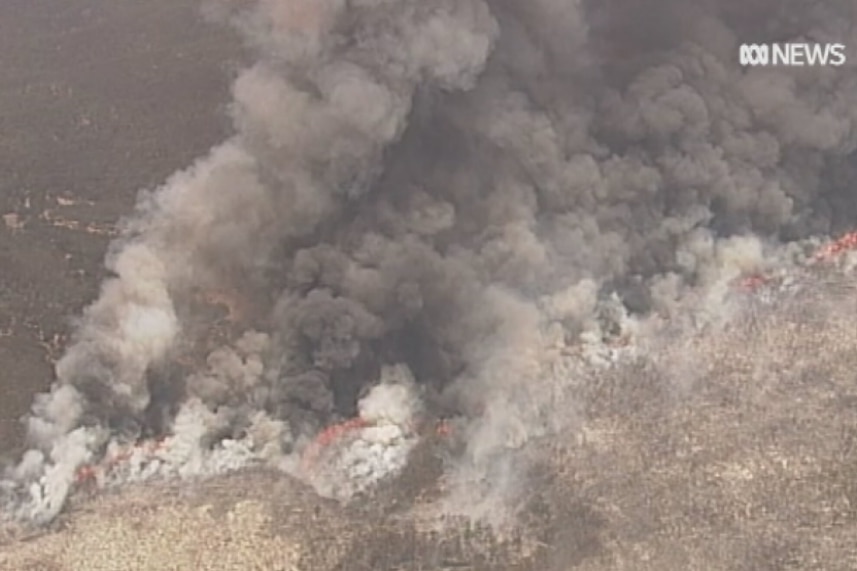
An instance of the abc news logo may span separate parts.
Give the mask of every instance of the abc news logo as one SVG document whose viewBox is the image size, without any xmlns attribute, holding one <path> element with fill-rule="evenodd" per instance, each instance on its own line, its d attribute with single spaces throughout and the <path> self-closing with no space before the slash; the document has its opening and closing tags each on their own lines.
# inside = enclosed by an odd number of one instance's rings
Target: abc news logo
<svg viewBox="0 0 857 571">
<path fill-rule="evenodd" d="M 788 44 L 742 44 L 739 49 L 739 61 L 742 66 L 840 66 L 846 63 L 845 45 L 841 44 L 820 44 L 790 43 Z"/>
</svg>

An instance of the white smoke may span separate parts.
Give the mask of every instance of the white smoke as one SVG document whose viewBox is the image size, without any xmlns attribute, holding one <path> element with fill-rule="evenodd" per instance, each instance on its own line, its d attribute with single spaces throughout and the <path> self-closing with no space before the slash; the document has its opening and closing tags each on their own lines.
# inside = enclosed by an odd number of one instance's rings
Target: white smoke
<svg viewBox="0 0 857 571">
<path fill-rule="evenodd" d="M 853 192 L 857 113 L 854 65 L 832 70 L 744 70 L 737 66 L 737 44 L 773 33 L 794 34 L 787 11 L 805 16 L 806 30 L 857 45 L 855 28 L 844 26 L 851 0 L 829 0 L 785 7 L 759 0 L 771 12 L 763 23 L 712 2 L 654 1 L 645 9 L 624 0 L 597 3 L 557 0 L 260 0 L 251 3 L 222 0 L 211 12 L 237 25 L 258 56 L 233 85 L 234 136 L 155 191 L 144 193 L 106 262 L 113 275 L 80 320 L 75 339 L 57 366 L 55 387 L 37 399 L 28 422 L 29 451 L 3 484 L 12 511 L 46 521 L 58 514 L 82 467 L 111 465 L 102 482 L 209 474 L 265 462 L 295 471 L 295 459 L 322 428 L 356 415 L 366 423 L 332 448 L 327 479 L 314 481 L 321 493 L 345 499 L 401 468 L 417 436 L 411 422 L 421 407 L 467 417 L 466 447 L 452 480 L 483 482 L 486 492 L 460 496 L 491 509 L 523 486 L 520 464 L 531 444 L 578 421 L 573 394 L 590 377 L 586 367 L 606 367 L 676 331 L 722 325 L 736 306 L 731 285 L 738 278 L 798 259 L 789 245 L 815 234 L 830 234 L 857 216 Z M 212 328 L 193 302 L 196 291 L 227 289 L 257 310 L 212 348 L 204 367 L 177 371 L 173 365 Z"/>
<path fill-rule="evenodd" d="M 364 492 L 380 481 L 396 474 L 406 465 L 409 454 L 418 441 L 416 426 L 422 408 L 416 394 L 413 377 L 407 369 L 402 366 L 384 368 L 381 380 L 359 403 L 359 417 L 367 424 L 343 434 L 340 442 L 332 443 L 330 449 L 323 452 L 326 457 L 317 459 L 308 469 L 307 478 L 321 495 L 342 500 L 349 500 L 357 494 Z"/>
</svg>

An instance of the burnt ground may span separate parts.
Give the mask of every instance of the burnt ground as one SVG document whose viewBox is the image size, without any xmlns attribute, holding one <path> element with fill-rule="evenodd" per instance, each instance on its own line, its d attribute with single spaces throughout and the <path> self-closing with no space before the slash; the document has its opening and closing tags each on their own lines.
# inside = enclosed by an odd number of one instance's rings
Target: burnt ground
<svg viewBox="0 0 857 571">
<path fill-rule="evenodd" d="M 115 221 L 132 209 L 137 190 L 161 184 L 171 172 L 183 167 L 224 137 L 229 127 L 226 106 L 230 79 L 240 57 L 239 41 L 228 31 L 209 24 L 199 16 L 197 0 L 3 0 L 0 4 L 0 453 L 19 446 L 22 433 L 19 417 L 27 410 L 33 394 L 48 387 L 52 376 L 52 363 L 61 351 L 73 317 L 95 297 L 104 272 L 102 262 Z"/>
<path fill-rule="evenodd" d="M 853 325 L 857 296 L 854 271 L 845 281 L 827 282 L 819 276 L 804 292 L 771 305 L 753 305 L 725 326 L 653 345 L 639 360 L 608 370 L 599 370 L 573 389 L 581 425 L 534 447 L 522 489 L 520 525 L 511 530 L 491 530 L 438 508 L 449 481 L 433 467 L 442 443 L 423 442 L 403 475 L 348 506 L 323 500 L 288 476 L 256 469 L 198 481 L 127 486 L 121 490 L 75 494 L 67 511 L 47 530 L 0 530 L 0 571 L 161 571 L 165 569 L 211 571 L 455 571 L 686 571 L 850 571 L 857 568 L 857 382 L 857 332 Z"/>
<path fill-rule="evenodd" d="M 602 376 L 577 395 L 584 423 L 581 430 L 558 438 L 535 471 L 523 537 L 507 540 L 453 521 L 434 532 L 424 529 L 418 497 L 435 483 L 422 481 L 432 470 L 415 462 L 406 477 L 382 491 L 380 500 L 349 508 L 322 501 L 287 477 L 265 473 L 241 473 L 189 484 L 139 486 L 90 498 L 78 496 L 54 527 L 27 538 L 0 536 L 0 571 L 230 570 L 482 570 L 675 571 L 693 569 L 741 571 L 850 570 L 857 568 L 857 411 L 857 329 L 852 325 L 857 303 L 852 274 L 843 294 L 820 282 L 809 295 L 715 333 L 671 341 L 647 362 Z M 71 318 L 95 297 L 103 272 L 101 263 L 115 219 L 130 210 L 137 189 L 156 185 L 221 139 L 228 128 L 224 106 L 231 68 L 241 55 L 233 37 L 201 22 L 194 13 L 196 0 L 2 0 L 0 14 L 0 448 L 9 451 L 21 441 L 17 421 L 35 393 L 47 386 Z"/>
</svg>

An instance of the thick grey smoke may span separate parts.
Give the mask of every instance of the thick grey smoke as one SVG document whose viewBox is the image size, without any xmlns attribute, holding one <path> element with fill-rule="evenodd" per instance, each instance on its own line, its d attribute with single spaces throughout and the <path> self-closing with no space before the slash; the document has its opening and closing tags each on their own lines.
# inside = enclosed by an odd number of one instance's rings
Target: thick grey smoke
<svg viewBox="0 0 857 571">
<path fill-rule="evenodd" d="M 28 424 L 32 450 L 10 478 L 9 487 L 27 515 L 50 519 L 60 510 L 79 466 L 143 435 L 168 436 L 198 449 L 164 465 L 194 464 L 192 472 L 219 471 L 226 445 L 241 458 L 286 458 L 328 423 L 357 415 L 360 400 L 396 366 L 433 412 L 469 417 L 464 470 L 501 487 L 513 486 L 511 451 L 574 420 L 573 400 L 557 389 L 576 372 L 556 359 L 574 346 L 604 347 L 605 339 L 632 333 L 635 315 L 675 316 L 681 307 L 696 315 L 721 312 L 724 283 L 790 253 L 782 244 L 849 227 L 857 214 L 857 197 L 852 188 L 857 160 L 857 31 L 852 0 L 715 2 L 527 0 L 261 0 L 210 5 L 213 14 L 237 24 L 257 53 L 257 62 L 237 77 L 233 91 L 234 137 L 151 193 L 145 193 L 107 260 L 113 276 L 81 319 L 76 339 L 58 366 L 53 392 L 38 399 Z M 228 290 L 254 309 L 242 324 L 246 335 L 210 354 L 206 367 L 175 381 L 167 371 L 200 331 L 193 308 L 197 291 Z M 805 40 L 846 43 L 850 64 L 837 68 L 743 69 L 737 65 L 738 43 Z"/>
</svg>

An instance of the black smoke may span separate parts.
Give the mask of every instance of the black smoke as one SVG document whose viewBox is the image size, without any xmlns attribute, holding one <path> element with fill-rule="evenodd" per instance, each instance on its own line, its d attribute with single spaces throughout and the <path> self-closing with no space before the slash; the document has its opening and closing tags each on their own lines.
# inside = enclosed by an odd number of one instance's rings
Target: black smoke
<svg viewBox="0 0 857 571">
<path fill-rule="evenodd" d="M 857 142 L 857 34 L 852 0 L 804 2 L 747 1 L 611 0 L 605 2 L 560 0 L 263 0 L 212 5 L 211 12 L 242 30 L 257 58 L 235 81 L 231 108 L 236 135 L 161 188 L 144 195 L 107 261 L 115 276 L 83 316 L 77 339 L 58 366 L 56 396 L 74 401 L 74 408 L 40 406 L 31 421 L 31 445 L 46 455 L 45 466 L 60 464 L 50 453 L 79 429 L 99 435 L 81 456 L 92 455 L 117 431 L 116 418 L 130 419 L 131 433 L 155 422 L 167 427 L 179 400 L 198 397 L 210 410 L 245 420 L 260 411 L 298 435 L 310 435 L 329 422 L 356 414 L 358 399 L 378 380 L 385 365 L 406 365 L 433 407 L 477 418 L 471 453 L 493 448 L 515 431 L 526 433 L 530 418 L 503 404 L 551 385 L 546 355 L 592 331 L 613 293 L 632 315 L 667 310 L 683 296 L 757 264 L 777 245 L 850 227 L 857 214 L 857 195 L 853 190 Z M 191 291 L 225 285 L 254 298 L 264 317 L 252 324 L 266 340 L 228 350 L 179 390 L 150 391 L 152 372 L 172 357 L 186 330 L 181 319 Z M 844 67 L 743 69 L 737 63 L 740 42 L 803 41 L 846 43 L 851 61 Z"/>
</svg>

